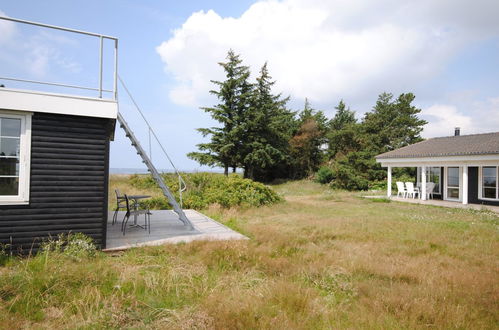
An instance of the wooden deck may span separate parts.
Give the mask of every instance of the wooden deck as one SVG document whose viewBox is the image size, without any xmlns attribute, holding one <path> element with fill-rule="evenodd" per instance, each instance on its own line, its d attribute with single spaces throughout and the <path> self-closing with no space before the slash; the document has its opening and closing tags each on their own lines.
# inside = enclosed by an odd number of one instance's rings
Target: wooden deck
<svg viewBox="0 0 499 330">
<path fill-rule="evenodd" d="M 185 229 L 187 228 L 178 219 L 177 214 L 170 210 L 153 210 L 151 218 L 151 234 L 141 228 L 127 228 L 125 236 L 121 231 L 121 220 L 125 214 L 121 210 L 118 215 L 118 223 L 113 226 L 110 222 L 114 212 L 109 212 L 109 221 L 107 227 L 107 246 L 104 252 L 108 252 L 124 250 L 134 247 L 159 245 L 171 243 L 189 242 L 197 240 L 234 240 L 247 239 L 247 237 L 237 232 L 194 210 L 184 210 L 187 217 L 194 225 L 195 231 Z M 143 216 L 139 216 L 138 224 L 143 224 L 144 221 Z"/>
</svg>

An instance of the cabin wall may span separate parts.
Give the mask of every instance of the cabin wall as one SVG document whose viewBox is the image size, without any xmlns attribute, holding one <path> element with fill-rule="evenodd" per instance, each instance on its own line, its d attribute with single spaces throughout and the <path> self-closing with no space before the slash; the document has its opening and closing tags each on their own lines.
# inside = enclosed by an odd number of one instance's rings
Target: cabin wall
<svg viewBox="0 0 499 330">
<path fill-rule="evenodd" d="M 114 127 L 114 120 L 110 119 L 40 113 L 34 113 L 32 119 L 31 163 L 30 176 L 30 196 L 29 205 L 0 205 L 0 244 L 8 244 L 9 249 L 15 253 L 23 253 L 36 252 L 41 241 L 49 237 L 56 237 L 59 233 L 81 232 L 93 238 L 99 248 L 105 248 L 108 207 L 109 148 L 110 136 Z"/>
<path fill-rule="evenodd" d="M 479 172 L 478 167 L 468 167 L 468 203 L 479 204 L 497 206 L 499 206 L 499 201 L 482 200 L 478 198 L 479 180 Z"/>
</svg>

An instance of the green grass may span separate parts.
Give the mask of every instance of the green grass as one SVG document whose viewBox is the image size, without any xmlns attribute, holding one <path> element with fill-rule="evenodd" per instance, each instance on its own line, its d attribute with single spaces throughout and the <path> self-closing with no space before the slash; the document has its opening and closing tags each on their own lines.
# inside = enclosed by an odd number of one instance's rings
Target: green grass
<svg viewBox="0 0 499 330">
<path fill-rule="evenodd" d="M 309 181 L 297 181 L 272 186 L 286 201 L 271 206 L 229 209 L 213 206 L 202 212 L 250 237 L 249 241 L 204 242 L 133 249 L 115 256 L 101 254 L 80 262 L 56 253 L 25 259 L 13 259 L 0 269 L 0 327 L 8 329 L 21 328 L 88 328 L 255 329 L 305 329 L 360 328 L 394 329 L 407 328 L 466 328 L 495 329 L 499 321 L 499 217 L 491 212 L 443 208 L 413 204 L 374 202 L 356 193 L 336 191 Z M 124 191 L 130 189 L 125 182 L 117 180 Z"/>
</svg>

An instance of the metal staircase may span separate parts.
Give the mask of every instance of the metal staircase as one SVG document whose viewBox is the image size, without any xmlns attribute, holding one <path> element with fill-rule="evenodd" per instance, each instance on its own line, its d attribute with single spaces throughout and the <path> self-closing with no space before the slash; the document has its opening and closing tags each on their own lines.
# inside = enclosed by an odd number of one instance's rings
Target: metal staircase
<svg viewBox="0 0 499 330">
<path fill-rule="evenodd" d="M 155 167 L 150 158 L 145 151 L 129 126 L 119 111 L 117 117 L 117 118 L 121 128 L 123 128 L 127 137 L 130 139 L 132 145 L 137 150 L 137 154 L 140 156 L 150 172 L 153 178 L 161 189 L 164 195 L 168 200 L 174 211 L 179 216 L 179 220 L 183 222 L 184 225 L 189 227 L 193 231 L 194 227 L 191 222 L 186 216 L 181 207 L 165 183 L 162 177 Z M 120 78 L 121 83 L 130 97 L 146 123 L 149 129 L 149 133 L 154 135 L 161 148 L 171 163 L 171 161 L 156 135 L 140 110 L 135 101 Z M 185 188 L 185 184 L 179 174 L 175 167 L 174 168 L 179 177 L 179 181 L 180 203 L 182 203 L 182 199 L 181 194 L 183 190 L 182 185 L 183 184 Z"/>
</svg>

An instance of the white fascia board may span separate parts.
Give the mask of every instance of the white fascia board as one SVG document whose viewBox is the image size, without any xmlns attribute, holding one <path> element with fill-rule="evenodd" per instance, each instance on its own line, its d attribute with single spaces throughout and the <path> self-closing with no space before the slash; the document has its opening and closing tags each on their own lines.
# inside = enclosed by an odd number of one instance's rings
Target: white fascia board
<svg viewBox="0 0 499 330">
<path fill-rule="evenodd" d="M 89 117 L 110 118 L 117 119 L 118 105 L 116 101 L 103 99 L 50 93 L 45 93 L 30 91 L 4 88 L 0 88 L 0 109 L 49 113 L 82 116 Z"/>
<path fill-rule="evenodd" d="M 398 158 L 380 159 L 376 159 L 377 163 L 381 163 L 382 167 L 392 166 L 393 167 L 416 167 L 424 165 L 429 166 L 444 166 L 461 165 L 474 166 L 499 165 L 499 154 L 489 154 L 487 155 L 480 155 L 458 156 L 435 157 L 413 158 Z"/>
</svg>

